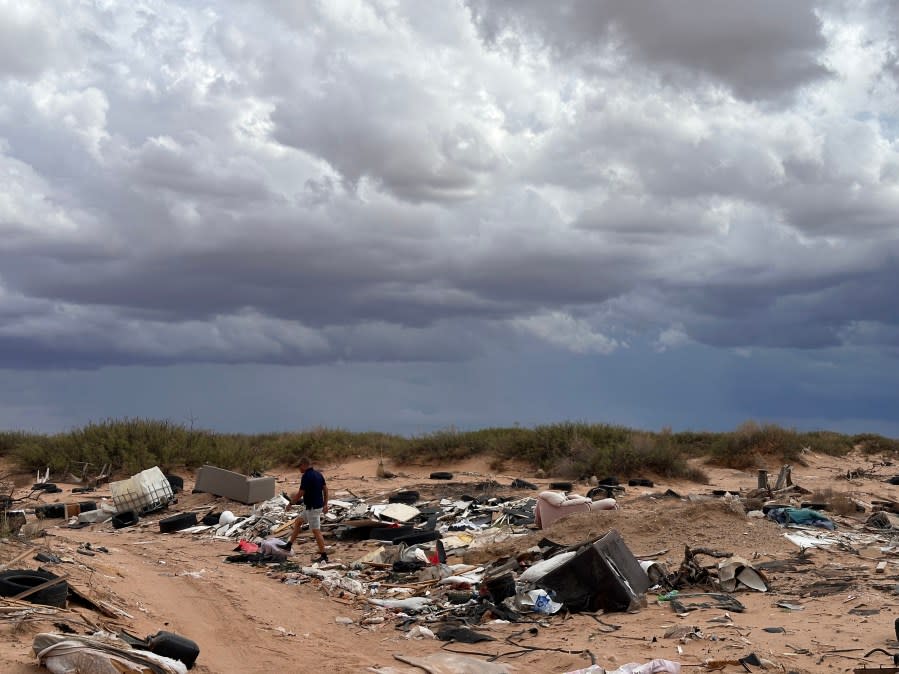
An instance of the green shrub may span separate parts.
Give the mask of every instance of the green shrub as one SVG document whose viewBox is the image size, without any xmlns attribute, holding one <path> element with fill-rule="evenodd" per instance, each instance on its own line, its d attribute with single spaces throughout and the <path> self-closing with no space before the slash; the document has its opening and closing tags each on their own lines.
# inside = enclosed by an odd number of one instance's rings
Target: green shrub
<svg viewBox="0 0 899 674">
<path fill-rule="evenodd" d="M 899 441 L 881 436 L 876 434 L 858 434 L 851 437 L 851 442 L 853 446 L 858 446 L 865 454 L 876 454 L 880 453 L 889 454 L 896 454 L 899 450 Z"/>
<path fill-rule="evenodd" d="M 318 427 L 303 431 L 249 435 L 219 433 L 159 420 L 125 418 L 92 423 L 66 433 L 46 435 L 12 431 L 0 432 L 0 454 L 13 458 L 24 470 L 51 469 L 53 474 L 78 473 L 86 462 L 91 473 L 108 464 L 116 475 L 128 475 L 158 464 L 166 473 L 181 467 L 195 468 L 207 463 L 249 474 L 283 465 L 296 465 L 305 454 L 319 462 L 338 462 L 354 457 L 385 457 L 400 463 L 452 462 L 482 455 L 497 472 L 511 461 L 522 462 L 568 479 L 610 475 L 679 477 L 704 482 L 708 480 L 702 470 L 688 463 L 688 459 L 707 457 L 710 462 L 743 469 L 774 457 L 787 461 L 800 461 L 803 448 L 839 457 L 857 446 L 867 453 L 899 454 L 899 441 L 872 434 L 848 436 L 826 431 L 799 433 L 778 427 L 747 422 L 731 433 L 643 431 L 612 425 L 568 421 L 529 428 L 499 427 L 467 431 L 450 428 L 413 437 L 374 432 L 357 433 L 335 428 Z"/>
<path fill-rule="evenodd" d="M 802 437 L 793 430 L 788 430 L 772 424 L 762 425 L 750 421 L 743 423 L 734 433 L 723 434 L 712 447 L 710 462 L 733 468 L 744 469 L 760 465 L 768 457 L 776 457 L 784 461 L 801 462 L 801 454 L 803 447 Z"/>
</svg>

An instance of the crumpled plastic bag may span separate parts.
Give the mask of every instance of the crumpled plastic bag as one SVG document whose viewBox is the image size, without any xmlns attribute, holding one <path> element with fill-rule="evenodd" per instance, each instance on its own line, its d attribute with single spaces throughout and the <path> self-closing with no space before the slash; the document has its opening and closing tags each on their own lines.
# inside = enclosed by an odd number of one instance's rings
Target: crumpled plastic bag
<svg viewBox="0 0 899 674">
<path fill-rule="evenodd" d="M 539 589 L 526 592 L 521 592 L 512 597 L 508 597 L 503 601 L 503 605 L 514 610 L 521 612 L 528 611 L 546 614 L 556 614 L 563 606 L 563 604 L 553 601 L 545 590 Z"/>
<path fill-rule="evenodd" d="M 34 636 L 32 649 L 41 664 L 54 674 L 121 674 L 125 673 L 146 674 L 187 674 L 187 667 L 182 662 L 155 654 L 148 651 L 133 649 L 130 645 L 110 634 L 100 632 L 91 637 L 53 633 L 40 633 Z"/>
<path fill-rule="evenodd" d="M 359 581 L 354 578 L 333 576 L 323 580 L 321 584 L 322 589 L 330 596 L 341 591 L 346 591 L 358 596 L 366 595 L 366 587 Z"/>
</svg>

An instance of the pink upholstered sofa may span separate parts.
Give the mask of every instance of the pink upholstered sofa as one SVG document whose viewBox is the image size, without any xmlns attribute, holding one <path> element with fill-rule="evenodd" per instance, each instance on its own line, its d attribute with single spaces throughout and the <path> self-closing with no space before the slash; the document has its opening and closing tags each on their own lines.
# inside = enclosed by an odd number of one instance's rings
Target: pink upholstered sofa
<svg viewBox="0 0 899 674">
<path fill-rule="evenodd" d="M 618 509 L 617 503 L 613 497 L 594 501 L 584 496 L 570 495 L 555 491 L 544 491 L 539 494 L 535 508 L 535 523 L 542 529 L 548 528 L 556 521 L 573 513 Z"/>
</svg>

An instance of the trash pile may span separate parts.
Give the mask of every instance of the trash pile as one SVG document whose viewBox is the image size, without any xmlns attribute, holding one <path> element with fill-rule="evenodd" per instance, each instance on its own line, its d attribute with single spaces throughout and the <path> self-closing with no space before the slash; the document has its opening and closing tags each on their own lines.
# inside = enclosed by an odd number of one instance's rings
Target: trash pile
<svg viewBox="0 0 899 674">
<path fill-rule="evenodd" d="M 762 470 L 754 489 L 694 494 L 684 498 L 672 490 L 639 496 L 686 509 L 698 502 L 717 501 L 728 517 L 774 521 L 800 550 L 786 559 L 769 559 L 745 550 L 746 558 L 723 549 L 684 543 L 682 560 L 658 559 L 669 550 L 638 556 L 630 550 L 621 531 L 638 531 L 618 513 L 608 515 L 617 526 L 580 532 L 580 521 L 565 530 L 574 544 L 554 542 L 561 529 L 542 532 L 572 514 L 618 509 L 622 486 L 600 482 L 584 496 L 570 494 L 572 483 L 553 483 L 547 492 L 521 479 L 507 487 L 533 490 L 534 496 L 505 496 L 498 482 L 454 483 L 439 472 L 430 476 L 441 485 L 419 485 L 363 498 L 347 490 L 333 493 L 321 529 L 341 547 L 340 561 L 307 564 L 282 547 L 298 516 L 285 494 L 274 495 L 274 479 L 204 467 L 201 491 L 221 499 L 192 507 L 158 518 L 159 532 L 233 543 L 225 562 L 265 566 L 269 577 L 287 585 L 308 585 L 341 606 L 335 623 L 360 630 L 394 627 L 402 638 L 468 644 L 495 641 L 504 624 L 527 623 L 523 630 L 502 640 L 522 652 L 551 649 L 524 643 L 531 629 L 562 625 L 574 613 L 596 621 L 602 633 L 621 628 L 602 621 L 603 614 L 638 612 L 648 607 L 647 595 L 682 619 L 704 609 L 718 613 L 704 626 L 676 624 L 657 636 L 684 643 L 691 639 L 718 640 L 709 628 L 716 624 L 734 627 L 733 617 L 759 601 L 738 596 L 739 592 L 778 594 L 771 604 L 787 611 L 803 610 L 800 599 L 856 589 L 863 584 L 899 595 L 899 576 L 881 576 L 882 586 L 873 585 L 867 569 L 830 565 L 811 579 L 809 550 L 821 548 L 857 555 L 860 548 L 880 546 L 881 555 L 899 554 L 894 542 L 899 526 L 899 504 L 885 499 L 865 502 L 853 497 L 840 504 L 793 483 L 790 466 L 784 466 L 773 487 Z M 72 671 L 75 660 L 91 663 L 92 671 L 183 672 L 194 664 L 189 649 L 171 661 L 149 646 L 153 640 L 100 632 L 87 636 L 41 633 L 34 639 L 34 653 L 50 671 Z M 110 485 L 112 499 L 73 512 L 72 504 L 59 504 L 72 527 L 108 521 L 117 530 L 172 506 L 180 486 L 156 467 Z M 679 672 L 683 666 L 766 668 L 772 663 L 754 654 L 684 665 L 662 658 L 603 669 L 586 647 L 564 651 L 590 659 L 590 665 L 571 674 Z M 10 616 L 45 621 L 51 606 L 64 607 L 68 579 L 53 574 L 37 577 L 33 571 L 23 596 L 38 605 L 28 614 L 21 605 L 9 605 Z M 467 658 L 448 651 L 426 656 L 395 656 L 405 662 L 460 667 Z M 837 517 L 836 506 L 856 512 L 872 511 L 864 520 Z M 481 671 L 509 671 L 503 665 L 477 660 Z M 85 555 L 108 551 L 87 543 L 76 551 Z M 872 609 L 861 604 L 848 612 L 863 617 Z M 782 542 L 781 533 L 768 526 L 768 535 Z M 627 486 L 653 487 L 652 481 L 642 480 Z M 880 560 L 874 573 L 884 573 L 888 562 Z M 37 602 L 52 595 L 63 603 Z M 9 520 L 23 526 L 9 511 Z M 168 642 L 184 638 L 169 634 Z"/>
<path fill-rule="evenodd" d="M 565 607 L 568 611 L 629 610 L 650 585 L 649 577 L 616 531 L 576 546 L 562 546 L 545 539 L 524 554 L 481 564 L 465 563 L 466 554 L 533 531 L 526 526 L 533 523 L 538 500 L 530 497 L 517 499 L 464 497 L 422 501 L 418 491 L 401 491 L 390 495 L 387 503 L 367 503 L 362 500 L 330 499 L 328 516 L 334 538 L 344 541 L 368 541 L 373 548 L 350 564 L 282 565 L 272 573 L 290 585 L 316 580 L 325 594 L 356 600 L 365 611 L 359 624 L 397 620 L 407 626 L 449 618 L 473 623 L 491 619 L 518 622 L 525 613 L 553 614 Z M 236 518 L 230 513 L 219 514 L 219 522 L 186 529 L 184 533 L 211 531 L 213 536 L 239 540 L 237 554 L 227 558 L 232 562 L 287 562 L 287 553 L 271 543 L 294 523 L 285 520 L 287 501 L 283 496 L 269 500 L 244 517 Z"/>
</svg>

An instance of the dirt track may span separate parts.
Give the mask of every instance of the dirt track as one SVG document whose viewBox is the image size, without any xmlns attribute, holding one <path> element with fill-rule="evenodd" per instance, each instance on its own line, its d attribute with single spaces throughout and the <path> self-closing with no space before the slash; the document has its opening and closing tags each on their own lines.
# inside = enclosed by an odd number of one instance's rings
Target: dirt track
<svg viewBox="0 0 899 674">
<path fill-rule="evenodd" d="M 335 624 L 337 616 L 359 617 L 360 610 L 344 600 L 326 597 L 314 584 L 285 585 L 258 568 L 222 562 L 234 544 L 181 534 L 161 534 L 151 517 L 136 527 L 115 531 L 108 523 L 74 530 L 46 520 L 45 536 L 32 540 L 36 548 L 73 560 L 56 567 L 72 575 L 93 594 L 125 609 L 132 617 L 117 620 L 132 633 L 143 635 L 165 629 L 188 636 L 201 646 L 197 673 L 358 672 L 373 668 L 401 672 L 421 671 L 394 660 L 393 654 L 427 654 L 440 649 L 442 642 L 406 640 L 391 622 L 366 628 Z M 794 672 L 848 672 L 862 663 L 858 658 L 876 646 L 896 651 L 892 623 L 899 614 L 890 587 L 899 581 L 899 568 L 890 561 L 884 574 L 874 574 L 877 560 L 891 558 L 873 545 L 857 551 L 814 550 L 798 572 L 769 572 L 771 593 L 738 592 L 746 612 L 725 614 L 721 609 L 701 609 L 680 617 L 650 594 L 646 606 L 637 612 L 603 615 L 604 626 L 590 615 L 555 616 L 537 626 L 538 635 L 522 637 L 529 646 L 558 649 L 499 659 L 519 671 L 563 672 L 587 666 L 586 649 L 606 668 L 660 657 L 696 665 L 707 659 L 734 659 L 753 652 Z M 620 501 L 622 510 L 575 516 L 562 520 L 552 529 L 498 548 L 497 554 L 527 548 L 544 535 L 564 544 L 579 541 L 615 528 L 637 556 L 668 550 L 658 558 L 674 569 L 682 559 L 684 545 L 714 547 L 742 555 L 754 563 L 795 558 L 799 549 L 783 537 L 784 530 L 773 522 L 749 518 L 717 499 L 699 503 L 652 497 L 670 487 L 682 495 L 710 492 L 710 486 L 658 480 L 654 488 L 630 487 Z M 809 455 L 807 467 L 793 466 L 794 482 L 813 490 L 830 489 L 869 499 L 873 496 L 899 498 L 899 488 L 875 479 L 842 480 L 848 464 L 870 466 L 863 458 L 839 459 Z M 384 493 L 406 486 L 428 483 L 426 474 L 441 467 L 391 468 L 405 476 L 391 480 L 377 480 L 375 460 L 359 460 L 341 465 L 322 467 L 336 499 L 347 488 L 357 495 Z M 52 623 L 13 624 L 0 620 L 0 656 L 6 673 L 42 672 L 30 652 L 31 637 L 39 631 L 54 631 Z M 492 655 L 517 650 L 502 640 L 533 625 L 482 625 L 498 641 L 458 648 Z M 731 489 L 755 487 L 755 474 L 707 467 L 716 488 Z M 845 589 L 829 596 L 809 597 L 810 582 L 833 577 L 850 579 Z M 485 462 L 442 467 L 457 471 L 457 481 L 482 481 L 489 473 Z M 333 542 L 332 559 L 351 562 L 371 548 L 366 544 Z M 172 511 L 214 503 L 211 495 L 186 494 Z M 665 638 L 666 631 L 679 626 L 696 626 L 703 638 Z M 82 542 L 110 550 L 90 557 L 75 552 Z M 0 549 L 0 563 L 24 549 L 11 541 Z M 850 519 L 836 517 L 841 531 L 860 524 L 865 514 Z M 308 540 L 299 546 L 300 559 L 307 562 L 314 548 Z M 515 476 L 546 484 L 526 474 L 491 476 L 506 485 Z M 297 475 L 284 476 L 278 488 L 293 489 Z M 774 606 L 780 600 L 803 606 L 800 612 Z M 109 620 L 85 608 L 76 609 L 93 621 Z M 874 655 L 869 666 L 889 663 L 883 655 Z M 853 608 L 878 612 L 868 616 L 848 613 Z M 217 508 L 247 509 L 218 501 Z M 727 666 L 724 671 L 744 671 L 741 666 Z M 764 632 L 765 628 L 784 628 L 783 632 Z"/>
</svg>

